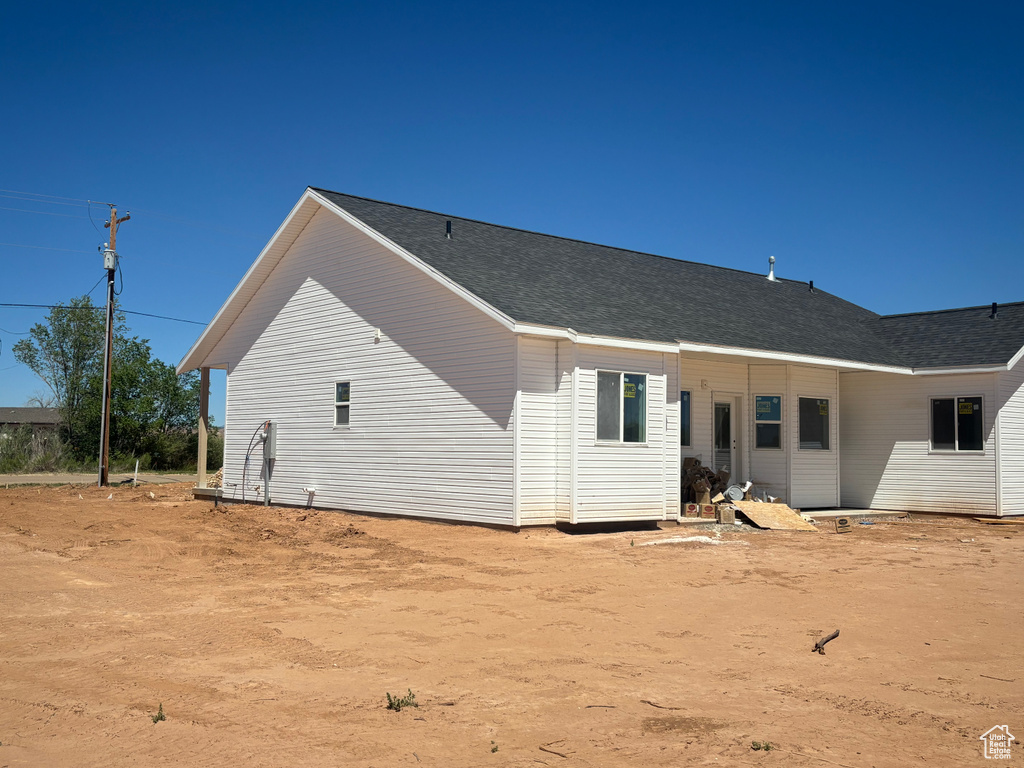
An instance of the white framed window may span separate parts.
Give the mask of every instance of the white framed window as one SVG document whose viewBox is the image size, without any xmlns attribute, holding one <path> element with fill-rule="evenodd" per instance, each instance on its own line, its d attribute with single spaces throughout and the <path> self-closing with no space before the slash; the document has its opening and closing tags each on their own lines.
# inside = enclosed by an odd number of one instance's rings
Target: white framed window
<svg viewBox="0 0 1024 768">
<path fill-rule="evenodd" d="M 692 413 L 691 409 L 692 397 L 692 392 L 687 390 L 680 391 L 680 444 L 684 447 L 692 447 L 691 427 L 692 421 Z"/>
<path fill-rule="evenodd" d="M 931 397 L 931 451 L 977 452 L 984 452 L 983 398 L 979 396 L 959 396 L 955 397 Z"/>
<path fill-rule="evenodd" d="M 642 443 L 646 442 L 647 403 L 647 374 L 597 371 L 597 440 L 603 442 Z"/>
<path fill-rule="evenodd" d="M 349 381 L 336 382 L 335 389 L 335 400 L 334 402 L 335 414 L 334 426 L 348 426 L 350 422 L 350 403 L 351 387 Z"/>
<path fill-rule="evenodd" d="M 804 450 L 830 450 L 830 402 L 828 398 L 799 397 L 799 449 Z"/>
<path fill-rule="evenodd" d="M 782 395 L 755 395 L 755 449 L 782 449 Z"/>
</svg>

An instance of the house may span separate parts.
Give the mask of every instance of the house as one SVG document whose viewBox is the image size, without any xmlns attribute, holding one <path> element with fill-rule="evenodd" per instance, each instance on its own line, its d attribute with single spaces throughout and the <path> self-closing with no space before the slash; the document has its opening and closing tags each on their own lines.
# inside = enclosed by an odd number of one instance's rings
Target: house
<svg viewBox="0 0 1024 768">
<path fill-rule="evenodd" d="M 683 459 L 694 455 L 803 509 L 844 506 L 993 515 L 1024 513 L 1024 303 L 882 317 L 806 283 L 566 239 L 309 187 L 179 365 L 178 372 L 201 369 L 205 410 L 209 368 L 227 369 L 224 497 L 253 500 L 263 490 L 261 425 L 272 421 L 276 446 L 268 483 L 272 502 L 509 526 L 676 519 L 681 509 L 680 476 Z M 201 448 L 199 486 L 206 486 Z"/>
<path fill-rule="evenodd" d="M 55 433 L 60 423 L 60 409 L 47 407 L 1 407 L 0 412 L 0 431 L 8 431 L 26 426 L 31 429 L 32 435 L 49 435 Z"/>
</svg>

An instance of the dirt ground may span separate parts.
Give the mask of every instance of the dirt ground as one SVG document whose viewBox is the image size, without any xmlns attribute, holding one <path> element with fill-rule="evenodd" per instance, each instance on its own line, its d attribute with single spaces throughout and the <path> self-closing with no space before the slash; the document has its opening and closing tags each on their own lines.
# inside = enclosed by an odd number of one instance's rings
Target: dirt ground
<svg viewBox="0 0 1024 768">
<path fill-rule="evenodd" d="M 852 534 L 727 530 L 708 543 L 648 543 L 695 533 L 676 530 L 571 536 L 551 529 L 512 532 L 321 512 L 193 502 L 186 484 L 106 491 L 89 487 L 0 489 L 0 766 L 682 766 L 983 766 L 981 733 L 1001 724 L 1024 740 L 1023 526 L 998 526 L 958 520 L 899 521 L 854 527 Z M 419 706 L 389 712 L 385 694 L 404 695 L 411 689 Z M 839 627 L 841 634 L 821 656 L 810 651 L 815 640 Z M 1024 746 L 1014 745 L 1013 761 L 1024 761 Z M 754 741 L 771 743 L 772 751 L 752 750 Z M 167 720 L 152 722 L 161 704 Z"/>
</svg>

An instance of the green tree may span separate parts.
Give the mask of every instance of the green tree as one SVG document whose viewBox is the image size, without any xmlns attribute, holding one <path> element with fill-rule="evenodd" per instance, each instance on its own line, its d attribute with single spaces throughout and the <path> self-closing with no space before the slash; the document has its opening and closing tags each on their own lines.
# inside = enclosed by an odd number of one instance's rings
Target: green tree
<svg viewBox="0 0 1024 768">
<path fill-rule="evenodd" d="M 114 357 L 111 376 L 111 403 L 110 448 L 112 456 L 124 458 L 150 456 L 144 463 L 156 468 L 170 468 L 194 462 L 196 447 L 193 432 L 197 426 L 199 407 L 199 376 L 194 372 L 179 377 L 172 366 L 154 358 L 147 339 L 119 334 L 114 338 Z M 81 430 L 91 445 L 98 445 L 102 403 L 102 371 L 91 375 L 82 413 L 85 421 Z"/>
<path fill-rule="evenodd" d="M 115 313 L 111 383 L 110 455 L 124 458 L 149 456 L 143 463 L 158 468 L 178 467 L 194 462 L 197 448 L 196 428 L 199 410 L 199 375 L 194 372 L 178 377 L 173 366 L 154 358 L 148 340 L 129 335 L 123 314 Z M 51 310 L 45 321 L 32 327 L 29 337 L 14 346 L 15 358 L 30 367 L 49 387 L 61 411 L 64 430 L 73 453 L 80 462 L 94 459 L 98 454 L 103 392 L 103 357 L 105 322 L 102 310 L 93 306 L 88 296 L 84 296 Z"/>
<path fill-rule="evenodd" d="M 90 377 L 102 367 L 105 321 L 102 310 L 94 306 L 87 295 L 71 299 L 68 305 L 59 305 L 51 310 L 44 323 L 37 323 L 30 330 L 28 337 L 15 344 L 12 351 L 16 360 L 30 368 L 50 389 L 60 410 L 63 424 L 69 442 L 73 445 L 80 441 L 76 429 L 81 423 L 82 410 L 87 396 Z"/>
</svg>

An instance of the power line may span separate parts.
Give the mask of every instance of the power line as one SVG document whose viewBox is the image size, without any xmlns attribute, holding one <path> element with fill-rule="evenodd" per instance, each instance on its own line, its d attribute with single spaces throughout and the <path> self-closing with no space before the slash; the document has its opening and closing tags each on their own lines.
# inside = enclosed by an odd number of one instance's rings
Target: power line
<svg viewBox="0 0 1024 768">
<path fill-rule="evenodd" d="M 80 202 L 81 203 L 86 203 L 91 202 L 85 199 L 82 199 L 38 193 L 6 189 L 0 189 L 0 192 L 21 195 L 29 195 L 37 197 L 43 197 Z M 101 203 L 105 205 L 107 203 Z"/>
<path fill-rule="evenodd" d="M 104 311 L 105 307 L 88 307 L 60 305 L 27 304 L 15 303 L 0 303 L 0 308 L 32 308 L 55 309 L 99 311 Z M 122 309 L 118 308 L 117 311 L 124 314 L 136 315 L 172 321 L 205 326 L 207 323 L 178 318 Z"/>
<path fill-rule="evenodd" d="M 263 236 L 211 225 L 207 222 L 196 221 L 160 213 L 152 210 L 146 209 L 133 208 L 132 210 L 136 213 L 148 214 L 148 216 L 163 219 L 175 223 L 187 226 L 243 238 L 256 240 L 263 239 Z"/>
<path fill-rule="evenodd" d="M 88 295 L 90 296 L 106 275 L 101 275 L 100 277 L 93 286 L 87 294 Z"/>
<path fill-rule="evenodd" d="M 57 200 L 46 200 L 33 197 L 29 197 L 18 195 L 0 194 L 0 197 L 11 199 L 28 201 L 47 204 L 60 205 L 76 207 L 87 207 L 84 204 L 75 202 L 65 202 Z"/>
<path fill-rule="evenodd" d="M 43 211 L 38 211 L 29 209 L 25 209 L 5 207 L 0 207 L 0 210 L 35 213 L 37 214 L 80 219 L 85 219 L 86 217 Z"/>
<path fill-rule="evenodd" d="M 130 314 L 138 316 L 142 316 L 173 321 L 192 324 L 205 326 L 207 323 L 159 315 L 126 310 L 120 310 L 126 314 Z"/>
<path fill-rule="evenodd" d="M 0 246 L 25 248 L 30 249 L 39 249 L 56 251 L 78 253 L 93 253 L 93 251 L 82 250 L 78 249 L 71 249 L 31 245 L 0 242 Z"/>
<path fill-rule="evenodd" d="M 0 188 L 0 197 L 25 200 L 34 202 L 81 206 L 87 208 L 88 217 L 98 233 L 100 231 L 91 215 L 91 204 L 110 206 L 112 204 L 92 200 L 5 189 Z M 246 233 L 222 227 L 212 226 L 207 222 L 196 221 L 161 213 L 150 209 L 132 208 L 137 213 L 144 213 L 157 218 L 188 226 L 238 237 L 257 240 L 263 239 L 262 235 Z M 86 218 L 63 214 L 59 214 L 35 210 L 0 207 L 0 210 L 6 210 L 37 213 L 75 218 Z M 53 198 L 53 200 L 44 200 L 39 198 Z M 33 197 L 14 197 L 27 195 Z M 54 202 L 56 201 L 72 201 L 70 202 Z"/>
<path fill-rule="evenodd" d="M 88 217 L 92 225 L 98 234 L 103 235 L 100 231 L 92 217 L 91 212 L 91 206 L 93 202 L 89 201 L 87 208 Z"/>
</svg>

